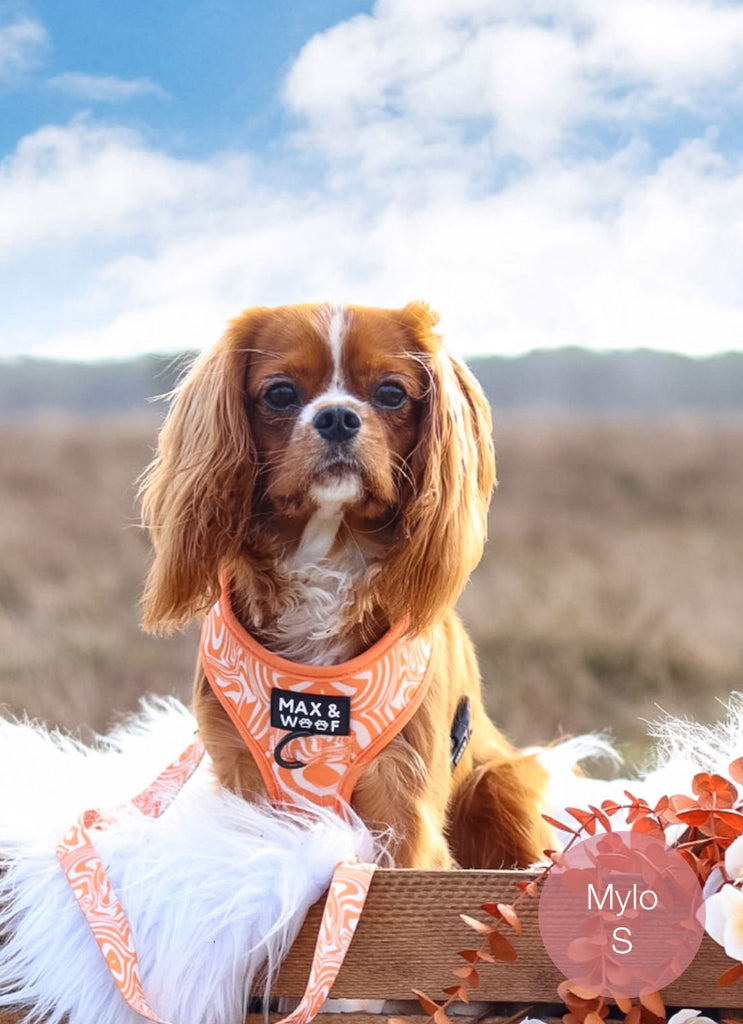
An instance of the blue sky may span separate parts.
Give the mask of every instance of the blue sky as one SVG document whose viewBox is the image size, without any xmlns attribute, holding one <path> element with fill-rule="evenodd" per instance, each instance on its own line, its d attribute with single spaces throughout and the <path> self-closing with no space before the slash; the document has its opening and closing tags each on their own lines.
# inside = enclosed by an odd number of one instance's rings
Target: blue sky
<svg viewBox="0 0 743 1024">
<path fill-rule="evenodd" d="M 393 306 L 422 297 L 441 312 L 444 332 L 465 355 L 577 344 L 596 348 L 655 347 L 701 355 L 743 347 L 743 4 L 709 0 L 428 0 L 238 2 L 234 0 L 114 0 L 72 3 L 0 2 L 0 354 L 97 358 L 211 345 L 228 318 L 246 306 L 321 299 Z"/>
<path fill-rule="evenodd" d="M 220 148 L 264 147 L 281 132 L 282 110 L 277 98 L 283 74 L 309 37 L 356 13 L 372 9 L 353 0 L 273 0 L 261 3 L 239 0 L 108 0 L 104 3 L 80 0 L 76 3 L 0 4 L 6 24 L 23 15 L 42 24 L 46 40 L 38 48 L 36 76 L 27 78 L 22 87 L 3 91 L 0 145 L 6 155 L 21 137 L 46 122 L 64 123 L 81 110 L 80 96 L 47 85 L 49 81 L 73 71 L 131 82 L 148 80 L 153 88 L 135 93 L 127 109 L 117 109 L 116 120 L 150 132 L 177 153 L 206 156 Z M 100 101 L 91 108 L 104 117 Z"/>
</svg>

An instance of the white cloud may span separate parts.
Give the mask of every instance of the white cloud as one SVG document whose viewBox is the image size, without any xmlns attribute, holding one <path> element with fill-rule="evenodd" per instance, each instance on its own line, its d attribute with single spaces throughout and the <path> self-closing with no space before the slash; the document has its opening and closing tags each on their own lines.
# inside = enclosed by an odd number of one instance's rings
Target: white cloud
<svg viewBox="0 0 743 1024">
<path fill-rule="evenodd" d="M 0 82 L 12 81 L 20 74 L 35 66 L 48 45 L 48 36 L 42 24 L 36 19 L 27 15 L 18 15 L 6 24 L 0 24 Z"/>
<path fill-rule="evenodd" d="M 310 126 L 305 141 L 336 160 L 344 156 L 367 172 L 379 167 L 386 155 L 379 147 L 380 127 L 393 139 L 406 128 L 417 147 L 480 135 L 491 137 L 496 157 L 518 156 L 532 162 L 560 149 L 578 128 L 598 119 L 624 125 L 637 119 L 654 120 L 680 110 L 707 113 L 717 104 L 727 105 L 743 71 L 743 6 L 702 0 L 522 0 L 464 0 L 381 0 L 374 16 L 361 15 L 312 38 L 300 53 L 287 78 L 284 96 L 289 107 Z M 399 162 L 394 144 L 387 153 L 391 169 Z"/>
<path fill-rule="evenodd" d="M 80 118 L 67 127 L 48 126 L 22 139 L 15 152 L 0 164 L 0 255 L 21 252 L 33 246 L 86 242 L 93 245 L 141 237 L 156 238 L 163 231 L 177 226 L 184 208 L 207 209 L 234 196 L 232 183 L 236 176 L 245 174 L 246 161 L 234 161 L 212 166 L 175 158 L 148 148 L 140 136 L 120 128 L 104 127 Z M 219 200 L 211 198 L 216 187 Z"/>
<path fill-rule="evenodd" d="M 617 73 L 630 82 L 646 83 L 669 103 L 694 109 L 698 101 L 696 89 L 723 86 L 739 73 L 743 62 L 743 10 L 738 3 L 719 3 L 702 0 L 622 0 L 622 3 L 597 5 L 601 16 L 596 18 L 594 58 L 600 66 L 616 68 Z"/>
<path fill-rule="evenodd" d="M 710 127 L 737 112 L 735 87 L 743 70 L 743 5 L 691 0 L 419 0 L 380 0 L 373 15 L 360 15 L 310 40 L 288 73 L 283 94 L 297 124 L 272 165 L 244 155 L 201 161 L 179 159 L 155 148 L 140 135 L 82 119 L 27 136 L 0 166 L 0 256 L 39 275 L 44 309 L 15 308 L 5 323 L 5 346 L 68 355 L 112 355 L 209 345 L 229 317 L 248 304 L 330 299 L 390 306 L 423 297 L 439 309 L 455 347 L 466 353 L 571 344 L 617 347 L 648 345 L 700 353 L 743 345 L 743 158 L 721 147 Z M 695 121 L 697 138 L 674 138 L 671 118 L 683 110 Z M 653 133 L 666 131 L 663 152 L 654 150 Z M 320 182 L 316 170 L 318 156 L 328 171 Z M 76 273 L 60 274 L 60 259 Z"/>
<path fill-rule="evenodd" d="M 642 174 L 642 150 L 625 152 L 608 167 L 594 162 L 577 169 L 550 165 L 500 193 L 474 199 L 463 193 L 443 195 L 415 212 L 393 203 L 371 221 L 356 207 L 321 196 L 300 198 L 255 191 L 248 182 L 224 209 L 214 205 L 189 213 L 187 202 L 179 205 L 181 224 L 152 234 L 149 254 L 120 257 L 93 271 L 79 296 L 67 300 L 67 315 L 76 328 L 49 332 L 43 349 L 51 354 L 88 356 L 207 345 L 216 340 L 226 319 L 246 305 L 330 298 L 391 306 L 416 297 L 426 298 L 444 314 L 444 326 L 460 351 L 513 351 L 562 343 L 624 347 L 642 345 L 702 352 L 740 344 L 743 339 L 743 286 L 738 269 L 743 263 L 743 166 L 720 158 L 706 143 L 692 143 L 661 164 L 654 174 Z M 601 215 L 584 197 L 603 189 Z M 211 183 L 217 191 L 221 180 L 217 169 Z"/>
<path fill-rule="evenodd" d="M 46 86 L 64 92 L 78 99 L 105 102 L 124 102 L 137 97 L 150 95 L 164 98 L 167 94 L 159 85 L 146 77 L 128 80 L 109 75 L 97 75 L 78 72 L 67 72 L 46 80 Z"/>
</svg>

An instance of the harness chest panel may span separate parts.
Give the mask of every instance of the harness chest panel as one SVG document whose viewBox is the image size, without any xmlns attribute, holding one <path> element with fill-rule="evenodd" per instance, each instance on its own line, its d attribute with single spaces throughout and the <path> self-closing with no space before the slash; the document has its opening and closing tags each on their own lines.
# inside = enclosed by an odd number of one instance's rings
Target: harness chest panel
<svg viewBox="0 0 743 1024">
<path fill-rule="evenodd" d="M 233 615 L 227 585 L 204 621 L 201 642 L 202 663 L 209 683 L 257 762 L 271 800 L 280 803 L 311 802 L 325 806 L 336 806 L 349 799 L 362 768 L 406 725 L 424 698 L 431 659 L 431 640 L 428 636 L 405 637 L 406 622 L 396 625 L 363 655 L 337 666 L 312 666 L 295 663 L 268 652 L 249 635 Z"/>
</svg>

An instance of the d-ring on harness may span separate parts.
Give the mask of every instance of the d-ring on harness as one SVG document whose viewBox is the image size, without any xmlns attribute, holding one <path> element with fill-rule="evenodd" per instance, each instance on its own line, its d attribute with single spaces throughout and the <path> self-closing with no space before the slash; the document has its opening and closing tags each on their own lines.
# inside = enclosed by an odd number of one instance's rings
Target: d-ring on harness
<svg viewBox="0 0 743 1024">
<path fill-rule="evenodd" d="M 223 581 L 221 597 L 204 620 L 201 644 L 202 665 L 210 685 L 254 757 L 272 801 L 279 805 L 332 807 L 342 816 L 363 768 L 402 730 L 423 701 L 430 673 L 432 641 L 427 637 L 405 637 L 406 622 L 398 624 L 362 655 L 338 666 L 309 666 L 292 663 L 265 650 L 243 629 L 231 610 L 228 585 Z M 92 835 L 114 819 L 96 810 L 86 811 L 60 842 L 56 854 L 121 993 L 133 1010 L 156 1024 L 167 1024 L 150 1008 L 142 989 L 137 957 L 127 920 L 95 849 Z M 298 1007 L 279 1024 L 306 1024 L 318 1013 L 339 971 L 363 908 L 376 865 L 345 861 L 337 866 L 329 890 L 306 991 Z M 205 751 L 198 738 L 151 786 L 131 802 L 144 814 L 159 817 L 198 765 Z"/>
</svg>

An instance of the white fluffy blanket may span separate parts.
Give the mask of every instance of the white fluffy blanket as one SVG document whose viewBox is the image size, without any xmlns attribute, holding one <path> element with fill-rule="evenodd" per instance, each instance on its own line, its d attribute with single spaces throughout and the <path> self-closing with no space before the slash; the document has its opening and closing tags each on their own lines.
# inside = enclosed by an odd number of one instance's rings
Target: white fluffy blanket
<svg viewBox="0 0 743 1024">
<path fill-rule="evenodd" d="M 132 809 L 94 840 L 130 922 L 147 999 L 159 1017 L 182 1024 L 232 1024 L 243 1019 L 248 993 L 275 970 L 294 938 L 310 905 L 327 889 L 339 859 L 376 860 L 384 853 L 360 821 L 349 824 L 330 811 L 303 818 L 249 803 L 215 787 L 206 762 L 198 770 L 163 816 L 153 820 Z M 121 998 L 54 853 L 60 837 L 85 808 L 117 808 L 150 783 L 192 739 L 196 723 L 177 701 L 150 704 L 139 717 L 91 749 L 26 723 L 0 722 L 0 862 L 6 862 L 0 881 L 0 1007 L 27 1008 L 30 1018 L 57 1024 L 67 1017 L 70 1024 L 134 1024 L 142 1021 Z"/>
<path fill-rule="evenodd" d="M 539 756 L 550 774 L 550 783 L 543 812 L 564 820 L 564 808 L 570 805 L 584 809 L 588 804 L 599 805 L 603 799 L 611 799 L 620 804 L 626 804 L 625 789 L 653 805 L 662 797 L 681 793 L 691 795 L 692 778 L 699 772 L 717 773 L 727 778 L 730 762 L 743 755 L 743 693 L 732 692 L 726 703 L 720 702 L 720 719 L 710 726 L 664 714 L 656 722 L 648 724 L 648 734 L 653 742 L 645 763 L 629 776 L 616 774 L 622 767 L 621 760 L 605 737 L 598 735 L 579 736 L 545 749 Z M 593 767 L 597 760 L 611 769 L 609 778 L 575 775 L 575 766 L 587 762 Z M 615 819 L 615 827 L 619 827 L 620 819 Z"/>
</svg>

